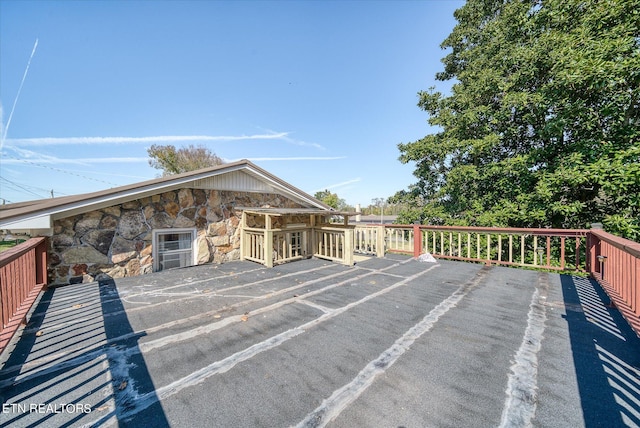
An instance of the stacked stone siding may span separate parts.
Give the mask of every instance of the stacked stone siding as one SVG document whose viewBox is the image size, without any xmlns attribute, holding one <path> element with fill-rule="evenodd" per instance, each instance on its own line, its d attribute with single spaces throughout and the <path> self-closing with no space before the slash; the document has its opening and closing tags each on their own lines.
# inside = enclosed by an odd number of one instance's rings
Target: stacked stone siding
<svg viewBox="0 0 640 428">
<path fill-rule="evenodd" d="M 49 279 L 51 284 L 89 282 L 107 277 L 115 278 L 140 275 L 153 270 L 152 247 L 153 230 L 176 228 L 195 228 L 197 232 L 196 251 L 197 265 L 212 262 L 218 263 L 239 259 L 241 211 L 234 207 L 261 207 L 300 208 L 300 205 L 280 195 L 272 194 L 193 189 L 176 190 L 54 221 L 54 235 L 50 241 Z"/>
</svg>

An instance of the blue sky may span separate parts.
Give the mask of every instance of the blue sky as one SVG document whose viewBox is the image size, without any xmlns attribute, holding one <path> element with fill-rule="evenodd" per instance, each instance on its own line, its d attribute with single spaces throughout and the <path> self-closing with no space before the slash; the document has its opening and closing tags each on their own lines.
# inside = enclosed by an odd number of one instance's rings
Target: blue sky
<svg viewBox="0 0 640 428">
<path fill-rule="evenodd" d="M 399 163 L 397 143 L 415 141 L 430 132 L 426 114 L 417 107 L 417 92 L 435 86 L 446 92 L 451 85 L 434 80 L 445 52 L 439 46 L 455 26 L 453 11 L 465 3 L 457 0 L 413 1 L 179 1 L 31 1 L 0 0 L 0 96 L 2 124 L 2 147 L 0 153 L 0 198 L 13 202 L 59 196 L 89 192 L 154 178 L 160 173 L 148 165 L 147 148 L 152 144 L 203 145 L 227 161 L 248 159 L 310 194 L 327 188 L 351 204 L 369 205 L 373 198 L 388 197 L 414 183 L 413 165 Z"/>
</svg>

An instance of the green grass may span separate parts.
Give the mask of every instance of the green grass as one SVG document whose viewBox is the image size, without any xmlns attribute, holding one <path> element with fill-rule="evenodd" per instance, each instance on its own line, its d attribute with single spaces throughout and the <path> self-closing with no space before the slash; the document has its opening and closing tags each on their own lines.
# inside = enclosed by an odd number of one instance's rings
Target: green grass
<svg viewBox="0 0 640 428">
<path fill-rule="evenodd" d="M 12 248 L 18 244 L 24 242 L 24 240 L 12 240 L 10 241 L 0 241 L 0 252 L 2 252 L 11 248 Z"/>
</svg>

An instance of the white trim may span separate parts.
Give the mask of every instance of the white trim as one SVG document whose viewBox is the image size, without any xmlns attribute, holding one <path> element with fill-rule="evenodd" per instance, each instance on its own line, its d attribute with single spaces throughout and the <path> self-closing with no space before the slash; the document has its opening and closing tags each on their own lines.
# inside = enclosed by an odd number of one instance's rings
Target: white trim
<svg viewBox="0 0 640 428">
<path fill-rule="evenodd" d="M 50 214 L 46 214 L 35 217 L 25 218 L 7 222 L 2 224 L 2 229 L 15 230 L 15 231 L 29 229 L 39 229 L 52 230 L 52 220 Z"/>
<path fill-rule="evenodd" d="M 197 264 L 197 253 L 196 255 L 197 247 L 197 232 L 196 228 L 167 228 L 165 229 L 154 229 L 152 232 L 152 246 L 153 268 L 153 272 L 161 271 L 159 264 L 160 261 L 159 252 L 158 236 L 166 234 L 180 234 L 191 233 L 191 264 L 187 266 L 194 266 Z M 179 266 L 182 267 L 187 267 L 185 266 Z"/>
</svg>

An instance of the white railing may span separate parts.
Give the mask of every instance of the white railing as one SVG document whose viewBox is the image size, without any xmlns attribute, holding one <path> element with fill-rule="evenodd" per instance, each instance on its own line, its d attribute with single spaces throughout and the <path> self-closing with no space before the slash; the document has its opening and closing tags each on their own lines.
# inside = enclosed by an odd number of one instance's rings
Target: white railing
<svg viewBox="0 0 640 428">
<path fill-rule="evenodd" d="M 254 261 L 268 266 L 300 259 L 311 256 L 337 261 L 348 265 L 353 264 L 353 228 L 349 227 L 345 228 L 336 226 L 317 226 L 302 228 L 278 229 L 244 228 L 242 234 L 241 253 L 243 259 Z"/>
<path fill-rule="evenodd" d="M 354 234 L 356 238 L 355 249 L 360 252 L 382 256 L 386 252 L 408 253 L 417 256 L 427 252 L 438 258 L 482 262 L 489 264 L 514 265 L 518 266 L 562 270 L 569 268 L 583 270 L 586 262 L 586 248 L 585 241 L 588 230 L 558 229 L 490 228 L 472 227 L 406 225 L 367 225 L 356 227 Z M 384 240 L 379 239 L 384 235 Z M 419 236 L 418 240 L 413 238 Z"/>
<path fill-rule="evenodd" d="M 306 228 L 301 230 L 283 231 L 274 232 L 273 237 L 273 255 L 274 263 L 282 263 L 299 259 L 306 257 L 308 253 L 308 236 L 309 232 Z"/>
<path fill-rule="evenodd" d="M 353 264 L 353 229 L 349 228 L 331 227 L 324 226 L 313 229 L 314 239 L 313 256 L 317 257 L 341 262 L 348 265 Z"/>
<path fill-rule="evenodd" d="M 376 255 L 380 257 L 384 257 L 385 239 L 384 226 L 369 226 L 365 227 L 357 226 L 354 230 L 354 251 L 361 254 Z M 381 253 L 376 252 L 378 249 L 382 249 Z"/>
</svg>

